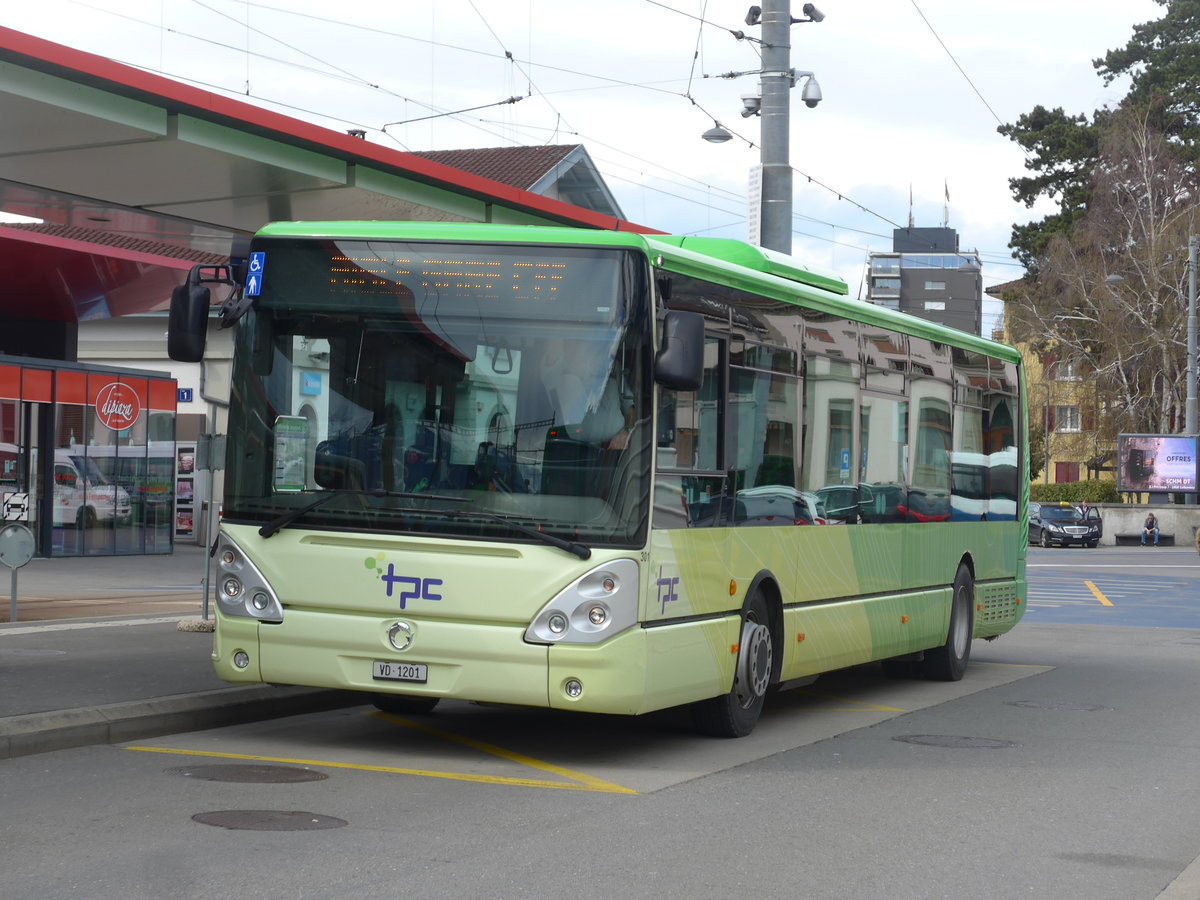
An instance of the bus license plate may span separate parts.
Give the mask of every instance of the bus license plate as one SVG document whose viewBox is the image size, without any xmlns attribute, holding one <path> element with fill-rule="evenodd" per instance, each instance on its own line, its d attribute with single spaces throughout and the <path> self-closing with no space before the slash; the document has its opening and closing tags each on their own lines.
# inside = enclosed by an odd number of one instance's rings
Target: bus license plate
<svg viewBox="0 0 1200 900">
<path fill-rule="evenodd" d="M 427 682 L 427 664 L 415 664 L 375 661 L 374 663 L 373 676 L 375 680 L 382 680 L 423 683 Z"/>
</svg>

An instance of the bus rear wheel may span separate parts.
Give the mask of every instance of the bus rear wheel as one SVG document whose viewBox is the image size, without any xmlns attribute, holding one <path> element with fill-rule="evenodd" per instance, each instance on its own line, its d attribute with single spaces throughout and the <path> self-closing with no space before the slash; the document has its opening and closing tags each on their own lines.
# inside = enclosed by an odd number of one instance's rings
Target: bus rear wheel
<svg viewBox="0 0 1200 900">
<path fill-rule="evenodd" d="M 416 715 L 429 714 L 436 706 L 441 698 L 423 696 L 377 693 L 373 693 L 371 697 L 373 705 L 382 712 L 399 715 Z"/>
<path fill-rule="evenodd" d="M 945 644 L 927 651 L 922 662 L 923 675 L 930 680 L 957 681 L 962 678 L 969 660 L 974 624 L 975 601 L 973 576 L 966 564 L 960 564 L 954 582 L 947 639 Z"/>
<path fill-rule="evenodd" d="M 733 688 L 730 693 L 698 702 L 692 706 L 693 721 L 698 731 L 704 734 L 717 737 L 741 737 L 749 734 L 755 726 L 761 714 L 773 671 L 774 649 L 770 626 L 768 605 L 761 593 L 755 592 L 748 604 L 743 618 Z"/>
</svg>

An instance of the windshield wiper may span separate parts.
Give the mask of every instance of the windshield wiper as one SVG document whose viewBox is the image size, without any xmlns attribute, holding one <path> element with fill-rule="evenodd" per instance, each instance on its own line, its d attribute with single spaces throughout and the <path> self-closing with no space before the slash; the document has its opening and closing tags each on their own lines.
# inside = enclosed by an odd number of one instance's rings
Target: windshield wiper
<svg viewBox="0 0 1200 900">
<path fill-rule="evenodd" d="M 351 495 L 379 497 L 391 497 L 405 499 L 424 499 L 460 503 L 467 502 L 463 498 L 432 494 L 424 494 L 388 491 L 380 489 L 355 489 L 351 490 L 341 490 L 324 493 L 314 501 L 298 509 L 286 511 L 261 527 L 258 532 L 261 537 L 268 538 L 297 520 L 335 497 Z M 415 512 L 426 512 L 423 510 L 411 510 Z"/>
<path fill-rule="evenodd" d="M 567 540 L 521 523 L 508 516 L 477 510 L 435 510 L 412 508 L 397 508 L 394 512 L 427 515 L 439 515 L 453 519 L 481 518 L 502 523 L 513 530 L 555 547 L 571 553 L 583 560 L 589 559 L 592 551 L 585 545 Z M 425 497 L 430 495 L 418 494 L 410 496 Z M 453 498 L 459 502 L 468 502 L 460 498 Z"/>
<path fill-rule="evenodd" d="M 588 560 L 591 555 L 591 550 L 585 545 L 567 540 L 523 524 L 508 517 L 492 513 L 480 511 L 446 511 L 444 514 L 452 518 L 465 518 L 476 516 L 499 522 L 516 531 L 573 554 L 582 560 Z"/>
</svg>

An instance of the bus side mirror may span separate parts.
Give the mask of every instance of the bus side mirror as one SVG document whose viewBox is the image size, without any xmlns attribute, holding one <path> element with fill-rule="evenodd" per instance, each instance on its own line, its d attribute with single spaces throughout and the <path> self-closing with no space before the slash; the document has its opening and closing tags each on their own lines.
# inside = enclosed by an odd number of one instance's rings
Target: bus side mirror
<svg viewBox="0 0 1200 900">
<path fill-rule="evenodd" d="M 193 281 L 190 273 L 186 282 L 175 287 L 172 292 L 168 323 L 168 354 L 171 359 L 182 362 L 198 362 L 204 357 L 210 297 L 210 289 Z"/>
<path fill-rule="evenodd" d="M 700 313 L 681 311 L 671 311 L 666 314 L 663 330 L 663 344 L 656 357 L 654 376 L 656 382 L 672 390 L 689 392 L 698 390 L 703 382 L 704 368 L 704 319 Z"/>
</svg>

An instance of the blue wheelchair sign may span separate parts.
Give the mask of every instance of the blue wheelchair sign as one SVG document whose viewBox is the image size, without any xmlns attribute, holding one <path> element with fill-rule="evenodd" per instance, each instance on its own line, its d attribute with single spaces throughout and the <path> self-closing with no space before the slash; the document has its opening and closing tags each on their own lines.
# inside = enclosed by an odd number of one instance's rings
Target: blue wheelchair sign
<svg viewBox="0 0 1200 900">
<path fill-rule="evenodd" d="M 259 251 L 250 254 L 247 265 L 247 273 L 244 294 L 255 298 L 261 294 L 262 280 L 265 267 L 265 252 Z"/>
</svg>

